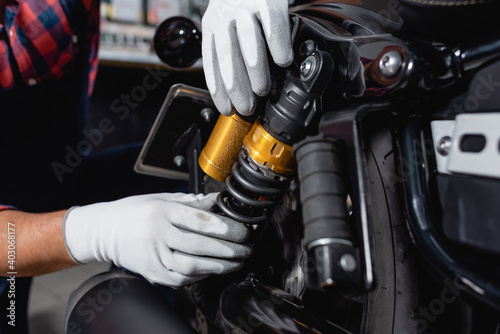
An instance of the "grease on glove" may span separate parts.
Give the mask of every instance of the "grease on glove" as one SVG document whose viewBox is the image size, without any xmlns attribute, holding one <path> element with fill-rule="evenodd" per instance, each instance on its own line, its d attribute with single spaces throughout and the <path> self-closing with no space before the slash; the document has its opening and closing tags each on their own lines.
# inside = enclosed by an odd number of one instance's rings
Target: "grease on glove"
<svg viewBox="0 0 500 334">
<path fill-rule="evenodd" d="M 203 195 L 165 193 L 134 196 L 107 203 L 99 203 L 81 207 L 74 207 L 67 213 L 64 222 L 64 235 L 67 249 L 76 263 L 88 263 L 93 261 L 110 262 L 142 275 L 151 282 L 176 287 L 191 283 L 212 274 L 223 274 L 237 270 L 242 266 L 243 259 L 250 256 L 251 248 L 243 242 L 250 236 L 246 226 L 237 222 L 209 211 L 215 203 L 217 194 Z"/>
</svg>

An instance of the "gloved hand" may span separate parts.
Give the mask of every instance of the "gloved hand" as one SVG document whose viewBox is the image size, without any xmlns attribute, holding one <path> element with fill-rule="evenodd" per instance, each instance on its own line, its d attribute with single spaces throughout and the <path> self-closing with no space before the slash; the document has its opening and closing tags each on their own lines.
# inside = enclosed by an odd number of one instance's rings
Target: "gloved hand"
<svg viewBox="0 0 500 334">
<path fill-rule="evenodd" d="M 230 219 L 208 211 L 215 203 L 217 194 L 212 192 L 209 196 L 177 193 L 163 193 L 128 197 L 113 202 L 99 203 L 70 209 L 66 215 L 63 225 L 63 230 L 66 246 L 74 261 L 78 263 L 88 263 L 93 261 L 110 262 L 142 275 L 151 282 L 176 287 L 190 283 L 212 274 L 223 274 L 240 269 L 243 259 L 251 255 L 251 248 L 243 242 L 250 236 L 247 227 Z"/>
<path fill-rule="evenodd" d="M 284 67 L 290 65 L 293 60 L 288 12 L 288 0 L 210 0 L 209 4 L 202 20 L 203 37 L 202 42 L 202 54 L 203 64 L 207 85 L 216 106 L 221 113 L 227 116 L 231 114 L 232 104 L 241 115 L 248 115 L 254 112 L 256 101 L 256 95 L 263 96 L 269 93 L 271 86 L 271 82 L 266 50 L 266 42 L 275 63 Z"/>
</svg>

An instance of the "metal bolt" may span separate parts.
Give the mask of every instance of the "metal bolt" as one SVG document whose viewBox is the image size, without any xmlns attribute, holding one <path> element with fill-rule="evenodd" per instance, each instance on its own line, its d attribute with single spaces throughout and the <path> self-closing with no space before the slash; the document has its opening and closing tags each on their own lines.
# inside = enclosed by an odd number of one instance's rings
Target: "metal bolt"
<svg viewBox="0 0 500 334">
<path fill-rule="evenodd" d="M 306 76 L 310 73 L 312 66 L 312 61 L 311 61 L 308 59 L 307 59 L 301 64 L 300 71 L 301 75 Z"/>
<path fill-rule="evenodd" d="M 300 70 L 301 80 L 305 82 L 309 81 L 315 73 L 317 62 L 316 58 L 313 56 L 308 56 L 302 63 L 300 67 Z"/>
<path fill-rule="evenodd" d="M 357 262 L 354 256 L 350 254 L 343 254 L 340 260 L 340 265 L 342 269 L 346 272 L 352 272 L 356 270 L 357 266 Z"/>
<path fill-rule="evenodd" d="M 178 167 L 181 167 L 183 164 L 184 166 L 185 160 L 184 156 L 180 155 L 176 155 L 178 156 L 175 156 L 173 160 L 174 164 Z"/>
<path fill-rule="evenodd" d="M 447 136 L 441 138 L 437 144 L 437 152 L 443 156 L 447 156 L 449 153 L 451 149 L 452 144 L 452 140 L 451 137 Z"/>
<path fill-rule="evenodd" d="M 400 70 L 403 65 L 403 57 L 401 53 L 395 50 L 391 50 L 382 56 L 379 62 L 379 69 L 381 74 L 388 78 L 394 77 Z"/>
<path fill-rule="evenodd" d="M 206 122 L 210 122 L 212 117 L 213 117 L 214 113 L 214 111 L 210 108 L 205 108 L 201 110 L 200 114 L 202 117 Z"/>
</svg>

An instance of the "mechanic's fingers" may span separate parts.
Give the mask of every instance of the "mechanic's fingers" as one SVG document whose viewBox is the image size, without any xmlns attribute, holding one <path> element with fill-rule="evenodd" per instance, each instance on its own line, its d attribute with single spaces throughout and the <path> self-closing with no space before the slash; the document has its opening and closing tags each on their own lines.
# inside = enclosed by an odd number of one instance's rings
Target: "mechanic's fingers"
<svg viewBox="0 0 500 334">
<path fill-rule="evenodd" d="M 288 13 L 288 2 L 285 0 L 269 0 L 267 1 L 260 1 L 258 6 L 266 6 L 259 9 L 260 19 L 266 38 L 269 49 L 275 63 L 280 66 L 285 67 L 291 64 L 293 60 L 293 53 L 291 40 L 290 25 Z"/>
<path fill-rule="evenodd" d="M 261 33 L 259 23 L 257 17 L 253 15 L 241 15 L 236 22 L 236 28 L 240 47 L 246 66 L 247 71 L 251 84 L 252 89 L 254 93 L 260 96 L 264 96 L 269 93 L 271 86 L 271 80 L 268 63 L 265 42 Z"/>
<path fill-rule="evenodd" d="M 194 272 L 198 275 L 223 274 L 235 271 L 241 268 L 243 264 L 243 261 L 234 261 L 212 258 L 193 256 L 179 252 L 173 252 L 173 260 L 169 267 L 171 270 L 186 276 L 191 276 Z"/>
<path fill-rule="evenodd" d="M 252 250 L 250 246 L 246 244 L 232 242 L 211 237 L 205 235 L 197 234 L 184 230 L 178 229 L 173 237 L 168 239 L 168 246 L 170 249 L 193 255 L 213 257 L 229 259 L 240 259 L 247 258 L 252 254 Z"/>
<path fill-rule="evenodd" d="M 210 34 L 202 39 L 203 49 L 202 62 L 203 60 L 203 67 L 207 86 L 211 94 L 213 101 L 219 112 L 227 116 L 231 115 L 232 108 L 230 99 L 226 92 L 221 75 L 221 73 L 217 56 L 215 42 L 215 37 Z"/>
<path fill-rule="evenodd" d="M 256 99 L 253 93 L 251 85 L 242 56 L 237 37 L 236 28 L 234 25 L 228 28 L 228 33 L 222 33 L 215 36 L 215 44 L 217 52 L 217 56 L 220 69 L 224 69 L 221 73 L 222 79 L 227 93 L 235 109 L 242 115 L 248 115 L 253 112 L 256 103 Z"/>
<path fill-rule="evenodd" d="M 148 281 L 154 284 L 166 285 L 171 287 L 176 288 L 198 281 L 204 279 L 210 275 L 192 275 L 190 276 L 181 274 L 177 272 L 169 270 L 165 270 L 159 277 L 150 278 L 146 277 Z"/>
<path fill-rule="evenodd" d="M 173 225 L 181 229 L 193 232 L 198 234 L 202 234 L 216 238 L 234 242 L 243 242 L 249 238 L 249 231 L 246 226 L 231 219 L 217 214 L 208 212 L 186 206 L 181 210 L 175 210 L 175 214 L 171 215 L 171 221 Z"/>
<path fill-rule="evenodd" d="M 203 210 L 209 210 L 215 205 L 218 193 L 211 193 L 207 195 L 202 194 L 182 193 L 159 193 L 154 195 L 163 201 L 180 203 L 191 207 L 196 208 Z"/>
<path fill-rule="evenodd" d="M 209 210 L 214 207 L 216 203 L 217 197 L 219 193 L 211 193 L 206 195 L 202 194 L 198 194 L 194 196 L 195 200 L 188 200 L 186 197 L 186 201 L 180 202 L 191 207 L 196 208 L 202 210 Z"/>
</svg>

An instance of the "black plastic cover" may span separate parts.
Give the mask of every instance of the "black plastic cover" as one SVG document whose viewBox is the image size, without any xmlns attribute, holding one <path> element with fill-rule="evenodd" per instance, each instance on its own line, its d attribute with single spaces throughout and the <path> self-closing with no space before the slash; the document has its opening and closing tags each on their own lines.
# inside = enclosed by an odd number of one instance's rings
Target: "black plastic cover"
<svg viewBox="0 0 500 334">
<path fill-rule="evenodd" d="M 500 255 L 500 204 L 499 200 L 500 186 L 500 180 L 494 179 L 461 175 L 440 175 L 439 178 L 446 180 L 448 184 L 446 192 L 443 198 L 443 230 L 446 236 L 455 242 Z"/>
</svg>

